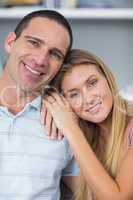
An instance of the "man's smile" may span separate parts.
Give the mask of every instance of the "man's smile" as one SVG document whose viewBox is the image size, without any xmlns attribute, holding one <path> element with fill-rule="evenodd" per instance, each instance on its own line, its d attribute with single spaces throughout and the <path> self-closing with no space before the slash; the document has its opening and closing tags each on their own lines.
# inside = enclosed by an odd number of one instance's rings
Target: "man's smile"
<svg viewBox="0 0 133 200">
<path fill-rule="evenodd" d="M 30 66 L 30 65 L 23 62 L 25 68 L 29 71 L 34 75 L 39 76 L 46 74 L 40 70 L 41 71 L 34 69 L 32 69 L 34 68 Z"/>
</svg>

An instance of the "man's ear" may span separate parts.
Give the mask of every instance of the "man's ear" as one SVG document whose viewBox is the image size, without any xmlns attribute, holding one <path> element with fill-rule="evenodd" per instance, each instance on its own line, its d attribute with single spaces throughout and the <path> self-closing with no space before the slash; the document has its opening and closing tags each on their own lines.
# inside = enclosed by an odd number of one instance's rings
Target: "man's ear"
<svg viewBox="0 0 133 200">
<path fill-rule="evenodd" d="M 8 53 L 10 53 L 12 49 L 14 42 L 16 38 L 16 36 L 15 32 L 10 32 L 6 38 L 5 43 L 5 48 Z"/>
</svg>

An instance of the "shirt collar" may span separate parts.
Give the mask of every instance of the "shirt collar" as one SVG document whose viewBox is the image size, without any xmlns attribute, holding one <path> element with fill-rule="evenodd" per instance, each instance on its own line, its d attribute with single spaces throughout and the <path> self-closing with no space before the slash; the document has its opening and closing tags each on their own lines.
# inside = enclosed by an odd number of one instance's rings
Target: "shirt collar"
<svg viewBox="0 0 133 200">
<path fill-rule="evenodd" d="M 41 101 L 41 96 L 38 97 L 32 100 L 29 104 L 29 105 L 37 110 L 40 110 L 41 108 L 41 103 L 42 99 Z"/>
</svg>

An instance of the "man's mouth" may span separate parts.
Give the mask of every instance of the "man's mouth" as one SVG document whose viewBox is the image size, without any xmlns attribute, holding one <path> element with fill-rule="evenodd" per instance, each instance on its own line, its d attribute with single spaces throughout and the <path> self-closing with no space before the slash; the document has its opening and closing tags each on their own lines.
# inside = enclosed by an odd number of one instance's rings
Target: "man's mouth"
<svg viewBox="0 0 133 200">
<path fill-rule="evenodd" d="M 24 63 L 25 68 L 33 74 L 37 76 L 40 76 L 44 74 L 43 72 L 40 72 L 32 68 L 28 65 Z"/>
</svg>

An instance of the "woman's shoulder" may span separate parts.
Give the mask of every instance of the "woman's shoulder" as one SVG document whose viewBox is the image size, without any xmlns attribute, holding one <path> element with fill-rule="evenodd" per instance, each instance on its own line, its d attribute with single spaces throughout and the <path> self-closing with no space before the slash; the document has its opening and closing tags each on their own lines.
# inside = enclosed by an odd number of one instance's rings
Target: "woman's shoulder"
<svg viewBox="0 0 133 200">
<path fill-rule="evenodd" d="M 133 146 L 133 118 L 131 118 L 128 122 L 126 130 L 127 139 L 128 143 L 128 147 Z"/>
</svg>

